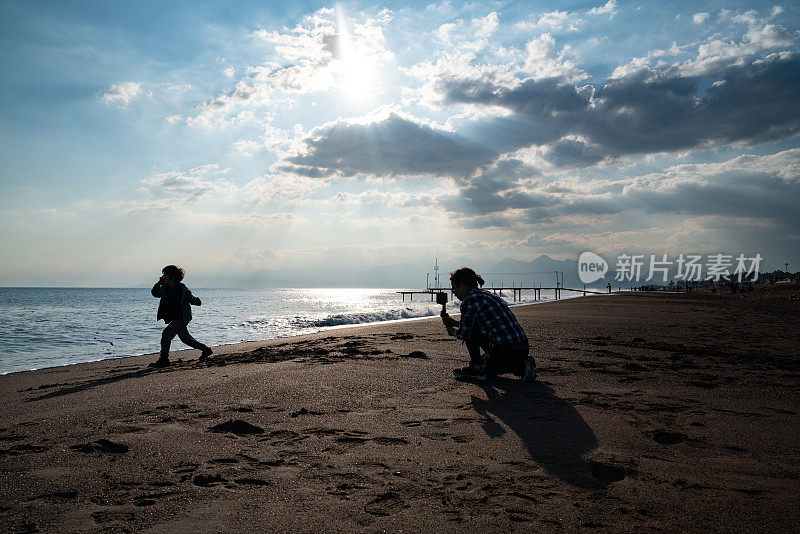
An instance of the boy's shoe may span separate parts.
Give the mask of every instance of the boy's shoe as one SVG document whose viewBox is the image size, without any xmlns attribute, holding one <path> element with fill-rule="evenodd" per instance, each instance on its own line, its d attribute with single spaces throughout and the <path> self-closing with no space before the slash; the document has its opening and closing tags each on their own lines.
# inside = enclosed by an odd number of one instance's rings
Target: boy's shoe
<svg viewBox="0 0 800 534">
<path fill-rule="evenodd" d="M 213 355 L 213 351 L 211 348 L 207 347 L 203 349 L 201 355 L 199 359 L 201 361 L 207 359 L 212 353 Z"/>
<path fill-rule="evenodd" d="M 453 373 L 457 379 L 465 379 L 480 380 L 482 381 L 487 379 L 487 377 L 483 368 L 484 367 L 475 367 L 470 366 L 462 368 L 453 370 Z"/>
<path fill-rule="evenodd" d="M 170 362 L 168 358 L 159 358 L 157 361 L 150 364 L 149 367 L 160 368 L 166 367 L 170 365 Z"/>
<path fill-rule="evenodd" d="M 536 379 L 535 360 L 529 356 L 524 363 L 524 367 L 523 372 L 521 378 L 522 381 L 532 381 Z"/>
</svg>

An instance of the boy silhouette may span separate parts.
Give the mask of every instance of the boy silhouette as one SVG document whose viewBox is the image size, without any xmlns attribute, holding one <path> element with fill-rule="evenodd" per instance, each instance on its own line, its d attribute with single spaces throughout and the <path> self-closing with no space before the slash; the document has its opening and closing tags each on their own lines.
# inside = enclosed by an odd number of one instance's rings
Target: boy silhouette
<svg viewBox="0 0 800 534">
<path fill-rule="evenodd" d="M 158 360 L 150 365 L 154 367 L 165 367 L 170 365 L 169 352 L 172 339 L 177 335 L 185 344 L 202 351 L 200 360 L 204 360 L 213 353 L 212 349 L 193 338 L 187 330 L 187 324 L 192 320 L 191 305 L 201 306 L 201 300 L 193 296 L 190 290 L 182 283 L 185 273 L 184 269 L 175 265 L 168 265 L 162 269 L 162 275 L 151 290 L 152 295 L 160 299 L 157 315 L 157 320 L 163 319 L 168 324 L 162 333 L 160 356 Z"/>
</svg>

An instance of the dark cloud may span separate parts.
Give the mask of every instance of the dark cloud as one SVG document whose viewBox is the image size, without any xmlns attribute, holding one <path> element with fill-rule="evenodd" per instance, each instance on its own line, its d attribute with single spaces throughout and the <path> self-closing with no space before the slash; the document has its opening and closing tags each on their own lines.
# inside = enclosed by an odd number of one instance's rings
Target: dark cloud
<svg viewBox="0 0 800 534">
<path fill-rule="evenodd" d="M 473 180 L 468 184 L 461 188 L 457 197 L 451 197 L 443 200 L 443 206 L 451 211 L 477 215 L 482 215 L 501 212 L 514 209 L 527 209 L 547 204 L 548 200 L 540 196 L 533 196 L 514 189 L 508 190 L 506 185 L 491 179 L 481 177 Z"/>
<path fill-rule="evenodd" d="M 800 54 L 792 54 L 787 57 L 755 62 L 749 65 L 730 69 L 722 85 L 712 86 L 707 92 L 703 107 L 703 116 L 713 124 L 713 138 L 723 141 L 740 141 L 752 143 L 776 140 L 798 133 L 800 129 Z"/>
<path fill-rule="evenodd" d="M 479 80 L 444 80 L 438 86 L 445 103 L 501 106 L 514 112 L 513 116 L 489 119 L 476 124 L 470 130 L 485 139 L 487 144 L 500 152 L 506 152 L 533 145 L 543 145 L 557 140 L 568 134 L 581 124 L 591 109 L 594 90 L 591 86 L 578 87 L 557 79 L 547 79 L 537 81 L 529 80 L 512 89 Z"/>
<path fill-rule="evenodd" d="M 547 156 L 548 160 L 555 165 L 559 167 L 583 167 L 590 166 L 611 157 L 611 151 L 599 145 L 588 144 L 583 141 L 574 139 L 562 139 L 554 144 Z"/>
<path fill-rule="evenodd" d="M 328 173 L 324 170 L 317 167 L 294 165 L 278 165 L 274 169 L 279 172 L 281 171 L 311 178 L 324 178 Z"/>
<path fill-rule="evenodd" d="M 496 153 L 459 135 L 421 124 L 393 113 L 381 121 L 368 124 L 356 124 L 340 121 L 317 131 L 305 141 L 306 152 L 286 160 L 295 167 L 284 167 L 307 177 L 314 174 L 351 176 L 359 174 L 382 176 L 432 175 L 456 177 L 465 177 L 496 159 Z"/>
<path fill-rule="evenodd" d="M 739 217 L 773 219 L 800 231 L 800 213 L 796 205 L 796 199 L 800 197 L 800 182 L 785 181 L 771 174 L 737 173 L 727 173 L 705 182 L 688 182 L 678 183 L 666 189 L 647 187 L 636 187 L 628 188 L 620 201 L 620 206 L 629 209 L 641 209 L 651 213 L 681 213 L 695 215 L 716 215 L 728 217 Z"/>
<path fill-rule="evenodd" d="M 496 161 L 489 166 L 485 167 L 481 170 L 481 177 L 491 179 L 500 179 L 505 182 L 512 182 L 520 180 L 530 179 L 540 175 L 540 171 L 532 166 L 516 158 L 505 158 Z"/>
<path fill-rule="evenodd" d="M 697 148 L 711 144 L 756 143 L 783 138 L 800 133 L 800 54 L 793 53 L 773 56 L 728 69 L 721 78 L 700 97 L 698 93 L 702 78 L 695 76 L 682 76 L 674 69 L 657 72 L 646 70 L 609 82 L 596 90 L 589 86 L 580 87 L 554 79 L 528 81 L 516 88 L 502 88 L 482 80 L 443 80 L 438 86 L 446 102 L 503 107 L 513 112 L 512 116 L 490 120 L 471 126 L 471 132 L 482 132 L 488 144 L 501 152 L 536 145 L 555 144 L 547 157 L 558 166 L 587 166 L 608 158 L 628 154 L 645 154 Z M 585 139 L 591 144 L 562 140 L 566 135 Z"/>
<path fill-rule="evenodd" d="M 512 115 L 474 123 L 466 130 L 470 139 L 481 139 L 481 143 L 393 114 L 373 124 L 356 124 L 340 121 L 315 132 L 306 142 L 306 151 L 285 161 L 283 169 L 311 177 L 365 174 L 380 176 L 444 176 L 453 178 L 460 191 L 454 196 L 438 199 L 441 207 L 473 228 L 548 222 L 573 215 L 609 215 L 631 211 L 658 214 L 712 215 L 779 220 L 800 234 L 800 222 L 789 199 L 800 198 L 800 185 L 777 177 L 778 167 L 763 172 L 709 171 L 699 167 L 692 172 L 704 180 L 679 179 L 667 174 L 601 194 L 543 188 L 536 195 L 529 191 L 540 175 L 536 169 L 515 158 L 498 158 L 500 154 L 531 146 L 546 146 L 542 156 L 558 167 L 586 167 L 617 156 L 665 152 L 736 143 L 760 143 L 800 133 L 800 54 L 786 53 L 728 68 L 701 96 L 700 89 L 711 83 L 699 77 L 681 75 L 677 69 L 645 70 L 609 81 L 603 87 L 577 86 L 558 79 L 530 81 L 508 89 L 482 80 L 443 79 L 438 85 L 446 102 L 505 107 Z"/>
<path fill-rule="evenodd" d="M 480 169 L 471 176 L 455 180 L 460 188 L 458 195 L 441 199 L 440 203 L 450 211 L 481 215 L 515 209 L 526 209 L 541 205 L 541 199 L 530 195 L 519 190 L 518 183 L 523 180 L 529 182 L 540 174 L 538 170 L 516 158 L 504 158 Z"/>
<path fill-rule="evenodd" d="M 504 189 L 504 185 L 494 180 L 475 179 L 463 187 L 456 196 L 442 199 L 441 206 L 455 217 L 463 219 L 465 227 L 478 228 L 549 223 L 558 220 L 561 226 L 577 215 L 621 215 L 625 213 L 638 213 L 639 218 L 680 215 L 691 216 L 719 216 L 731 221 L 734 226 L 744 224 L 735 220 L 767 219 L 788 234 L 800 235 L 800 212 L 796 206 L 796 199 L 800 197 L 800 181 L 796 175 L 789 179 L 780 176 L 786 168 L 795 167 L 800 159 L 799 151 L 787 151 L 777 155 L 753 159 L 756 163 L 749 171 L 745 160 L 737 169 L 737 160 L 705 166 L 687 166 L 672 172 L 624 182 L 615 192 L 600 195 L 593 191 L 544 186 L 535 193 Z"/>
</svg>

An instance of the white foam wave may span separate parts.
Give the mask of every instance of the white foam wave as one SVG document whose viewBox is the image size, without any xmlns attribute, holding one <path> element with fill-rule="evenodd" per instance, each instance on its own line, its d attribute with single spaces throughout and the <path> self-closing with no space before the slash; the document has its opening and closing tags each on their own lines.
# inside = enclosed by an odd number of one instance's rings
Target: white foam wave
<svg viewBox="0 0 800 534">
<path fill-rule="evenodd" d="M 384 311 L 341 314 L 335 314 L 319 319 L 300 319 L 295 322 L 295 326 L 316 328 L 371 323 L 416 318 L 433 316 L 437 314 L 430 308 L 419 310 L 408 308 L 399 309 Z"/>
<path fill-rule="evenodd" d="M 338 314 L 332 314 L 321 317 L 294 316 L 290 317 L 273 317 L 262 319 L 252 319 L 242 323 L 240 327 L 251 328 L 265 328 L 282 326 L 283 329 L 296 330 L 297 335 L 308 329 L 312 329 L 390 321 L 434 316 L 439 313 L 429 308 L 416 309 L 408 308 L 386 310 L 366 312 L 358 312 Z"/>
</svg>

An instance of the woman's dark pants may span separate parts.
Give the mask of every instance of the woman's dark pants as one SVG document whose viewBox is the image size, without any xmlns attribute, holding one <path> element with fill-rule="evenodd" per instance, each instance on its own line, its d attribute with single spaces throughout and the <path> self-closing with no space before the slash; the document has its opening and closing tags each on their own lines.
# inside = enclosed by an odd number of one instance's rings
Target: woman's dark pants
<svg viewBox="0 0 800 534">
<path fill-rule="evenodd" d="M 506 344 L 497 345 L 493 347 L 489 344 L 488 338 L 467 340 L 465 341 L 470 357 L 470 366 L 477 367 L 486 364 L 485 371 L 486 375 L 491 376 L 519 371 L 520 365 L 524 363 L 529 355 L 529 344 L 526 342 L 522 343 Z M 481 356 L 481 348 L 483 348 L 485 355 Z"/>
</svg>

